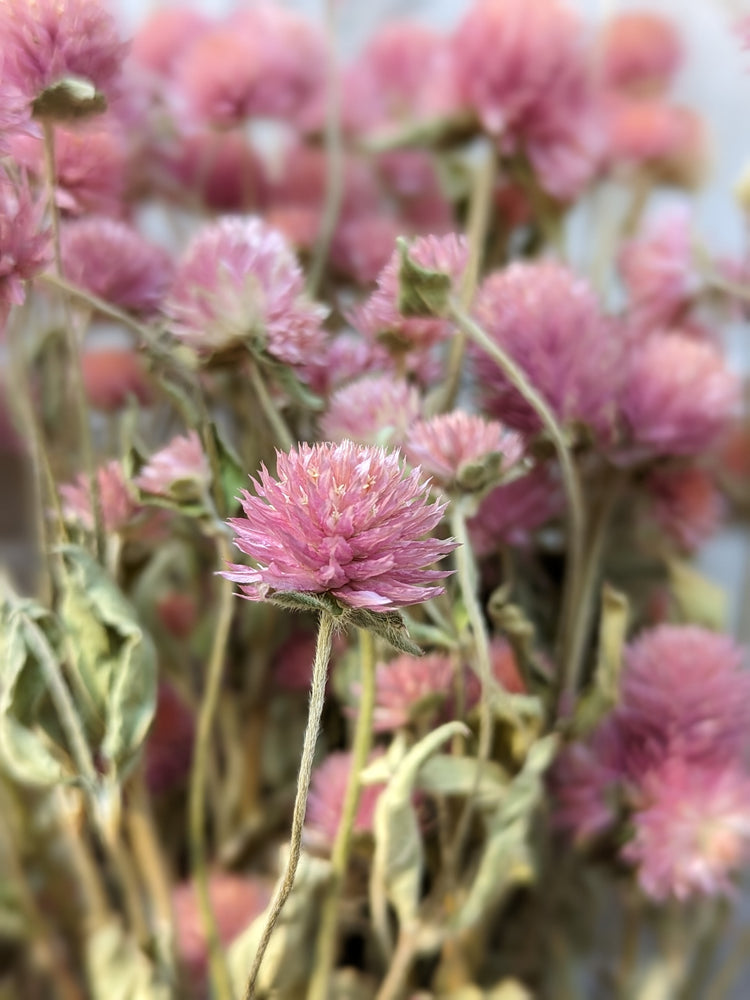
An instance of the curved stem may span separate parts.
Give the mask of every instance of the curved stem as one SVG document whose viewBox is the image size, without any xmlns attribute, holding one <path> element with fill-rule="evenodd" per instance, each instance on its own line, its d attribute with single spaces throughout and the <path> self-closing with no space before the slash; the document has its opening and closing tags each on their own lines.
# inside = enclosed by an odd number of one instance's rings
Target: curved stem
<svg viewBox="0 0 750 1000">
<path fill-rule="evenodd" d="M 353 746 L 351 767 L 338 828 L 331 855 L 331 884 L 322 908 L 316 947 L 314 970 L 306 1000 L 327 1000 L 330 975 L 335 959 L 335 954 L 338 908 L 342 893 L 352 842 L 352 838 L 361 792 L 361 773 L 366 765 L 372 743 L 373 719 L 376 695 L 375 674 L 375 645 L 372 633 L 360 629 L 359 640 L 361 675 L 361 694 Z"/>
<path fill-rule="evenodd" d="M 232 582 L 220 577 L 219 605 L 218 614 L 209 661 L 205 688 L 199 712 L 189 791 L 189 837 L 192 872 L 195 883 L 200 913 L 208 944 L 211 979 L 217 1000 L 232 1000 L 233 993 L 209 893 L 205 820 L 206 789 L 212 728 L 219 699 L 223 669 L 233 613 L 233 587 Z M 232 560 L 227 539 L 223 529 L 217 530 L 216 540 L 217 560 L 221 568 Z"/>
<path fill-rule="evenodd" d="M 251 361 L 250 368 L 250 379 L 267 420 L 277 438 L 277 442 L 283 451 L 289 451 L 294 445 L 294 438 L 269 393 L 263 377 L 255 363 Z"/>
<path fill-rule="evenodd" d="M 574 693 L 578 685 L 581 667 L 580 660 L 574 660 L 569 653 L 571 637 L 566 627 L 570 616 L 569 608 L 576 603 L 582 569 L 584 533 L 584 508 L 580 479 L 562 430 L 550 407 L 532 385 L 524 372 L 503 348 L 494 342 L 457 302 L 451 302 L 451 312 L 458 325 L 466 331 L 467 335 L 493 358 L 519 393 L 534 410 L 553 442 L 560 466 L 568 507 L 568 522 L 569 534 L 561 616 L 564 627 L 561 643 L 561 686 L 564 693 Z"/>
<path fill-rule="evenodd" d="M 325 698 L 326 679 L 331 649 L 334 625 L 333 616 L 322 611 L 319 624 L 313 669 L 308 719 L 304 738 L 293 813 L 289 855 L 286 867 L 270 905 L 268 916 L 250 972 L 245 994 L 245 1000 L 254 1000 L 258 974 L 274 928 L 292 889 L 301 851 L 302 834 L 315 750 Z"/>
<path fill-rule="evenodd" d="M 386 976 L 374 1000 L 397 1000 L 402 993 L 407 979 L 418 952 L 419 942 L 418 929 L 403 928 L 399 936 L 398 943 Z"/>
</svg>

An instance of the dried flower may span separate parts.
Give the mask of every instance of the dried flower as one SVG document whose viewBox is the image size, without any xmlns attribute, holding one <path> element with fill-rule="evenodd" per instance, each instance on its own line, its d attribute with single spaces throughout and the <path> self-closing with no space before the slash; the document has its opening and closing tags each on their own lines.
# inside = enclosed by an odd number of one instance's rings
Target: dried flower
<svg viewBox="0 0 750 1000">
<path fill-rule="evenodd" d="M 82 372 L 85 392 L 90 405 L 94 408 L 106 412 L 113 412 L 122 408 L 130 398 L 134 398 L 141 406 L 151 404 L 153 393 L 145 369 L 137 354 L 127 348 L 97 348 L 85 351 L 82 357 Z"/>
<path fill-rule="evenodd" d="M 11 149 L 9 141 L 12 135 L 29 127 L 29 116 L 27 103 L 20 91 L 10 85 L 3 79 L 0 83 L 0 156 L 7 156 Z M 0 71 L 2 71 L 2 57 L 0 52 Z"/>
<path fill-rule="evenodd" d="M 713 345 L 680 332 L 654 333 L 641 343 L 635 344 L 627 355 L 620 397 L 621 410 L 629 433 L 632 455 L 649 457 L 659 455 L 690 455 L 706 451 L 715 445 L 727 427 L 740 401 L 740 380 L 727 366 L 723 357 Z"/>
<path fill-rule="evenodd" d="M 154 795 L 159 795 L 174 789 L 184 783 L 190 771 L 195 731 L 195 722 L 193 714 L 175 688 L 167 682 L 162 682 L 159 686 L 156 709 L 145 748 L 145 775 L 149 791 Z"/>
<path fill-rule="evenodd" d="M 341 819 L 343 803 L 352 767 L 352 754 L 348 752 L 336 752 L 331 754 L 313 772 L 307 806 L 304 833 L 306 843 L 323 850 L 330 849 L 335 839 Z M 385 785 L 373 784 L 363 786 L 353 827 L 355 834 L 369 834 L 373 828 L 375 806 Z M 376 751 L 369 756 L 368 764 L 380 755 Z"/>
<path fill-rule="evenodd" d="M 99 468 L 96 473 L 98 482 L 105 530 L 110 533 L 118 533 L 125 529 L 138 512 L 138 508 L 127 489 L 123 468 L 119 460 L 112 460 Z M 86 474 L 80 474 L 73 483 L 61 485 L 59 489 L 64 518 L 90 532 L 95 527 L 89 478 Z"/>
<path fill-rule="evenodd" d="M 302 370 L 313 363 L 322 352 L 325 340 L 322 324 L 326 310 L 304 297 L 304 276 L 294 256 L 280 234 L 255 217 L 226 217 L 207 226 L 194 237 L 177 269 L 171 292 L 164 307 L 174 335 L 202 355 L 209 357 L 246 343 L 260 347 L 274 357 Z"/>
<path fill-rule="evenodd" d="M 566 424 L 582 424 L 604 440 L 611 434 L 614 416 L 613 387 L 617 385 L 618 350 L 593 293 L 586 281 L 551 260 L 538 263 L 516 263 L 489 276 L 481 286 L 475 305 L 475 315 L 490 337 L 503 347 L 524 370 L 533 385 L 547 401 L 560 421 Z M 478 349 L 473 350 L 475 366 L 487 407 L 492 414 L 512 427 L 528 432 L 539 430 L 539 418 L 490 357 Z"/>
<path fill-rule="evenodd" d="M 263 600 L 277 592 L 329 593 L 346 606 L 382 611 L 418 603 L 443 592 L 434 582 L 446 576 L 448 571 L 425 569 L 455 548 L 455 543 L 424 536 L 439 523 L 445 505 L 428 502 L 429 490 L 416 470 L 405 475 L 399 454 L 346 441 L 339 444 L 303 445 L 287 454 L 278 453 L 276 481 L 263 466 L 259 481 L 253 481 L 257 497 L 243 490 L 241 500 L 245 517 L 230 519 L 239 549 L 257 561 L 257 569 L 239 565 L 230 566 L 226 576 L 241 585 L 242 593 L 251 600 Z"/>
<path fill-rule="evenodd" d="M 4 329 L 11 306 L 24 304 L 25 298 L 24 283 L 43 270 L 51 256 L 51 244 L 49 231 L 42 227 L 43 205 L 34 202 L 27 186 L 21 183 L 15 185 L 0 167 L 0 335 Z"/>
<path fill-rule="evenodd" d="M 148 242 L 135 230 L 126 223 L 104 217 L 91 217 L 68 224 L 63 230 L 61 238 L 62 257 L 65 275 L 71 282 L 101 298 L 127 311 L 143 315 L 155 314 L 171 282 L 172 263 L 168 254 L 160 248 Z"/>
<path fill-rule="evenodd" d="M 210 468 L 198 435 L 194 430 L 187 434 L 176 437 L 165 447 L 151 457 L 135 480 L 135 485 L 145 492 L 164 497 L 187 494 L 191 496 L 201 496 L 209 486 L 211 478 Z"/>
<path fill-rule="evenodd" d="M 657 94 L 666 90 L 681 65 L 683 57 L 683 47 L 675 25 L 669 20 L 655 13 L 644 11 L 630 11 L 621 13 L 610 19 L 604 29 L 601 40 L 601 55 L 603 79 L 606 86 L 615 90 L 646 94 Z"/>
<path fill-rule="evenodd" d="M 564 498 L 560 484 L 554 478 L 549 468 L 545 466 L 536 466 L 524 476 L 493 489 L 481 502 L 477 514 L 468 523 L 472 547 L 479 556 L 489 555 L 502 545 L 523 546 L 528 545 L 531 534 L 543 525 L 561 514 L 564 508 Z"/>
<path fill-rule="evenodd" d="M 524 442 L 518 434 L 508 431 L 501 424 L 459 410 L 416 423 L 409 431 L 404 451 L 412 465 L 419 465 L 443 490 L 459 489 L 468 490 L 486 487 L 490 473 L 488 462 L 498 458 L 495 475 L 520 461 L 524 451 Z"/>
<path fill-rule="evenodd" d="M 321 422 L 321 430 L 325 438 L 335 441 L 350 439 L 361 444 L 398 446 L 402 444 L 409 428 L 420 414 L 420 400 L 418 391 L 406 382 L 389 375 L 358 378 L 339 389 L 332 395 L 327 412 Z"/>
<path fill-rule="evenodd" d="M 190 45 L 207 32 L 211 22 L 197 10 L 181 6 L 158 9 L 150 13 L 139 27 L 133 39 L 131 53 L 134 60 L 141 66 L 146 68 L 159 77 L 166 78 L 171 77 L 178 62 Z"/>
<path fill-rule="evenodd" d="M 449 657 L 436 653 L 420 657 L 404 654 L 377 666 L 376 677 L 376 697 L 374 715 L 374 730 L 380 732 L 389 732 L 408 725 L 419 714 L 431 708 L 431 716 L 440 718 L 446 702 L 452 695 L 454 680 L 454 669 Z"/>
<path fill-rule="evenodd" d="M 607 161 L 611 167 L 632 166 L 645 166 L 661 181 L 689 188 L 697 187 L 704 174 L 707 158 L 707 138 L 704 123 L 694 110 L 658 99 L 626 99 L 618 97 L 607 102 Z"/>
<path fill-rule="evenodd" d="M 695 466 L 687 466 L 680 468 L 661 468 L 653 471 L 645 484 L 652 517 L 659 527 L 687 552 L 695 550 L 715 534 L 720 524 L 724 508 L 722 497 L 712 477 L 702 468 Z"/>
</svg>

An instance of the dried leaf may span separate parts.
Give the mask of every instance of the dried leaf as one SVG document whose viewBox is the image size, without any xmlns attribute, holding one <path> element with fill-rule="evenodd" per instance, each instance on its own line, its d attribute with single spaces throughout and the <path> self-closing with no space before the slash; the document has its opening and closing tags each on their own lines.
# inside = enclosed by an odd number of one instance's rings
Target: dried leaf
<svg viewBox="0 0 750 1000">
<path fill-rule="evenodd" d="M 87 940 L 86 949 L 87 977 L 91 1000 L 169 1000 L 173 993 L 166 984 L 159 981 L 157 972 L 133 939 L 126 934 L 118 921 L 110 921 L 97 929 Z"/>
<path fill-rule="evenodd" d="M 609 714 L 619 701 L 622 657 L 627 631 L 629 612 L 629 602 L 624 594 L 605 584 L 602 590 L 602 602 L 599 633 L 599 644 L 596 668 L 591 688 L 578 703 L 573 722 L 573 729 L 576 735 L 584 735 L 592 730 L 605 715 Z"/>
<path fill-rule="evenodd" d="M 398 311 L 405 316 L 428 317 L 444 315 L 448 307 L 451 288 L 451 277 L 442 272 L 425 268 L 415 262 L 409 253 L 409 245 L 407 240 L 401 237 L 396 241 L 400 257 L 398 304 Z"/>
<path fill-rule="evenodd" d="M 728 602 L 726 592 L 719 586 L 704 576 L 684 560 L 675 558 L 668 560 L 667 565 L 672 593 L 680 621 L 687 624 L 696 624 L 718 631 L 726 630 L 728 620 Z"/>
<path fill-rule="evenodd" d="M 476 793 L 478 807 L 483 808 L 495 808 L 506 794 L 509 783 L 508 775 L 500 765 L 494 762 L 486 762 L 483 766 L 478 786 L 476 785 L 477 769 L 477 759 L 470 757 L 458 757 L 446 754 L 436 754 L 424 763 L 420 769 L 417 780 L 417 787 L 421 790 L 433 794 L 448 796 L 467 796 Z"/>
<path fill-rule="evenodd" d="M 405 620 L 399 611 L 375 612 L 364 609 L 353 609 L 346 612 L 348 623 L 371 632 L 386 641 L 397 650 L 415 656 L 422 656 L 423 652 L 419 646 L 412 641 Z"/>
</svg>

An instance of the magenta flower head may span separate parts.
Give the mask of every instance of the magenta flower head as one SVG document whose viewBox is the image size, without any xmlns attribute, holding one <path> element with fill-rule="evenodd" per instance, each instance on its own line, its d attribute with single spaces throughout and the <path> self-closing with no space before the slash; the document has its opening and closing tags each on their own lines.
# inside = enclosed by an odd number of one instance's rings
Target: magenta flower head
<svg viewBox="0 0 750 1000">
<path fill-rule="evenodd" d="M 210 485 L 211 472 L 198 435 L 194 430 L 186 434 L 175 438 L 164 448 L 151 457 L 135 480 L 135 484 L 145 493 L 166 497 L 187 495 L 191 498 L 201 496 Z"/>
<path fill-rule="evenodd" d="M 66 278 L 102 299 L 127 311 L 146 316 L 156 312 L 170 284 L 172 269 L 171 259 L 164 250 L 148 242 L 128 224 L 104 217 L 92 217 L 69 223 L 62 231 L 62 256 Z"/>
<path fill-rule="evenodd" d="M 656 468 L 647 479 L 645 486 L 651 516 L 661 530 L 675 541 L 679 547 L 687 552 L 692 552 L 714 535 L 718 529 L 724 512 L 723 499 L 712 476 L 703 468 L 691 465 L 677 468 Z"/>
<path fill-rule="evenodd" d="M 438 652 L 421 657 L 404 654 L 378 666 L 376 674 L 376 700 L 374 714 L 374 727 L 376 732 L 388 732 L 407 726 L 418 716 L 427 719 L 441 718 L 446 701 L 451 697 L 455 672 L 450 657 Z"/>
<path fill-rule="evenodd" d="M 128 490 L 122 465 L 118 460 L 112 460 L 99 468 L 96 473 L 98 482 L 104 525 L 107 532 L 116 533 L 123 531 L 130 523 L 139 510 Z M 94 527 L 94 515 L 88 475 L 80 474 L 73 483 L 61 485 L 59 490 L 62 502 L 62 509 L 65 520 L 82 528 L 87 531 L 92 531 Z"/>
<path fill-rule="evenodd" d="M 49 230 L 42 227 L 43 205 L 35 202 L 25 184 L 12 182 L 0 167 L 0 333 L 2 333 L 12 305 L 21 305 L 25 299 L 25 284 L 43 269 L 51 257 L 52 250 Z"/>
<path fill-rule="evenodd" d="M 70 104 L 66 103 L 67 116 L 75 117 L 86 110 L 103 110 L 107 101 L 116 95 L 118 79 L 127 48 L 118 37 L 116 24 L 111 14 L 96 0 L 5 0 L 0 6 L 0 55 L 6 80 L 21 91 L 29 103 L 42 102 L 47 110 L 43 95 L 52 88 L 73 84 Z"/>
<path fill-rule="evenodd" d="M 331 596 L 344 608 L 384 612 L 415 604 L 442 593 L 443 588 L 434 582 L 448 575 L 447 571 L 426 568 L 456 548 L 455 542 L 428 536 L 440 521 L 446 505 L 429 502 L 429 488 L 417 470 L 405 473 L 399 454 L 346 441 L 339 444 L 304 444 L 286 454 L 278 453 L 276 480 L 264 466 L 254 484 L 257 496 L 243 490 L 241 501 L 245 516 L 230 519 L 237 547 L 256 562 L 256 568 L 232 564 L 225 576 L 241 585 L 242 594 L 250 600 L 263 600 L 291 592 Z"/>
<path fill-rule="evenodd" d="M 442 488 L 449 491 L 470 492 L 480 491 L 499 478 L 500 474 L 521 460 L 525 447 L 519 434 L 507 430 L 499 423 L 460 410 L 416 423 L 410 430 L 404 449 L 406 457 L 414 465 L 420 465 L 424 473 L 430 476 Z"/>
<path fill-rule="evenodd" d="M 330 850 L 335 840 L 342 814 L 344 800 L 352 768 L 352 754 L 348 752 L 336 752 L 329 755 L 313 773 L 305 820 L 304 839 L 308 846 L 313 846 L 322 851 Z M 371 833 L 373 829 L 375 807 L 385 785 L 381 784 L 363 785 L 354 824 L 354 834 L 365 835 Z M 377 759 L 381 754 L 376 751 L 370 754 L 368 764 Z"/>
<path fill-rule="evenodd" d="M 420 411 L 420 398 L 417 389 L 402 379 L 389 375 L 359 378 L 339 389 L 332 395 L 327 412 L 321 422 L 321 429 L 326 440 L 341 441 L 347 438 L 361 444 L 401 446 L 409 428 L 418 418 Z"/>
<path fill-rule="evenodd" d="M 715 346 L 680 332 L 656 333 L 632 347 L 626 360 L 620 394 L 620 406 L 629 439 L 629 454 L 637 458 L 650 458 L 662 455 L 693 455 L 706 451 L 717 444 L 723 433 L 727 430 L 740 402 L 740 382 Z"/>
<path fill-rule="evenodd" d="M 468 524 L 472 546 L 479 557 L 489 555 L 503 545 L 519 547 L 528 546 L 533 533 L 545 524 L 561 514 L 564 509 L 564 498 L 560 483 L 556 481 L 547 466 L 541 465 L 533 468 L 526 474 L 494 488 L 482 500 L 476 515 L 469 520 Z"/>
<path fill-rule="evenodd" d="M 610 436 L 614 421 L 613 386 L 617 384 L 617 348 L 594 294 L 586 282 L 561 265 L 550 261 L 537 263 L 516 263 L 489 276 L 481 286 L 475 306 L 475 315 L 490 337 L 503 347 L 524 370 L 534 387 L 540 392 L 562 423 L 584 425 L 600 439 Z M 486 404 L 492 415 L 520 431 L 535 432 L 540 428 L 538 417 L 489 356 L 478 349 L 474 349 L 475 368 Z"/>
<path fill-rule="evenodd" d="M 304 296 L 304 276 L 296 259 L 281 235 L 256 217 L 226 217 L 201 230 L 194 238 L 178 268 L 164 307 L 173 335 L 205 358 L 232 352 L 244 344 L 302 370 L 314 363 L 324 350 L 325 336 L 322 325 L 326 310 Z"/>
</svg>

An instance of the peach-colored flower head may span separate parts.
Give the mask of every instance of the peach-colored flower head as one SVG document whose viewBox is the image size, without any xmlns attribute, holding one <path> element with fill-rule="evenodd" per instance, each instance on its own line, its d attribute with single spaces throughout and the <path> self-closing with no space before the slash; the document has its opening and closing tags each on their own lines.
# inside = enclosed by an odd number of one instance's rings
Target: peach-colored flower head
<svg viewBox="0 0 750 1000">
<path fill-rule="evenodd" d="M 34 200 L 25 182 L 13 182 L 0 166 L 0 335 L 3 331 L 11 306 L 24 304 L 25 298 L 25 284 L 43 269 L 50 259 L 52 250 L 49 230 L 43 226 L 43 206 Z"/>
<path fill-rule="evenodd" d="M 337 390 L 331 397 L 328 409 L 321 422 L 321 430 L 324 437 L 333 441 L 341 441 L 348 438 L 361 444 L 398 446 L 403 444 L 409 428 L 420 415 L 420 400 L 418 390 L 402 379 L 398 379 L 390 375 L 359 378 Z"/>
<path fill-rule="evenodd" d="M 681 65 L 683 57 L 683 46 L 678 32 L 673 22 L 656 13 L 643 10 L 622 12 L 609 20 L 603 31 L 601 39 L 601 55 L 603 80 L 607 87 L 620 91 L 655 94 L 666 90 Z"/>
<path fill-rule="evenodd" d="M 171 76 L 178 61 L 189 46 L 209 30 L 211 23 L 207 17 L 192 8 L 183 6 L 156 9 L 142 22 L 133 39 L 131 50 L 132 57 L 140 66 L 149 70 L 157 76 L 167 78 Z"/>
<path fill-rule="evenodd" d="M 303 370 L 313 365 L 322 353 L 326 338 L 321 326 L 326 310 L 304 296 L 304 276 L 296 259 L 281 235 L 256 217 L 226 217 L 204 227 L 193 239 L 177 269 L 172 288 L 164 307 L 172 333 L 203 356 L 209 357 L 248 343 L 260 347 L 279 360 Z"/>
<path fill-rule="evenodd" d="M 106 412 L 113 412 L 122 408 L 131 397 L 144 406 L 149 405 L 153 398 L 153 390 L 147 376 L 146 370 L 138 355 L 130 348 L 98 348 L 84 352 L 81 358 L 84 387 L 89 404 L 94 408 Z"/>
<path fill-rule="evenodd" d="M 561 514 L 564 508 L 564 499 L 560 485 L 546 466 L 541 465 L 535 467 L 527 474 L 495 488 L 483 499 L 476 514 L 468 523 L 472 545 L 477 554 L 481 556 L 492 554 L 501 545 L 528 546 L 532 533 Z"/>
<path fill-rule="evenodd" d="M 209 486 L 211 477 L 209 464 L 203 450 L 199 436 L 194 430 L 187 434 L 175 437 L 170 443 L 150 458 L 135 480 L 135 484 L 146 493 L 162 496 L 169 496 L 177 491 L 189 489 L 192 494 L 199 494 Z"/>
<path fill-rule="evenodd" d="M 117 534 L 128 526 L 139 510 L 127 489 L 123 468 L 119 460 L 112 460 L 96 470 L 105 531 Z M 80 474 L 74 482 L 60 486 L 60 494 L 64 518 L 70 523 L 77 525 L 88 531 L 92 531 L 94 527 L 93 507 L 89 480 L 87 474 Z"/>
<path fill-rule="evenodd" d="M 496 421 L 489 421 L 483 417 L 458 410 L 415 423 L 409 431 L 404 449 L 407 459 L 414 465 L 420 465 L 425 473 L 444 489 L 471 489 L 467 476 L 471 466 L 479 465 L 494 456 L 500 458 L 499 465 L 503 470 L 519 462 L 524 452 L 524 442 L 518 433 L 509 431 Z"/>
<path fill-rule="evenodd" d="M 408 725 L 416 715 L 429 711 L 434 720 L 442 717 L 446 702 L 450 699 L 453 691 L 454 669 L 450 657 L 438 652 L 421 657 L 404 654 L 378 666 L 376 673 L 376 698 L 374 714 L 374 729 L 379 732 L 389 732 Z"/>
<path fill-rule="evenodd" d="M 704 122 L 693 109 L 658 99 L 630 99 L 617 97 L 607 101 L 607 162 L 610 167 L 627 166 L 645 166 L 664 182 L 690 188 L 695 187 L 703 177 L 708 157 L 707 133 Z"/>
<path fill-rule="evenodd" d="M 691 455 L 706 451 L 716 445 L 727 428 L 740 403 L 740 382 L 715 346 L 678 331 L 655 333 L 633 346 L 627 355 L 620 395 L 620 404 L 631 451 L 635 456 L 648 457 L 660 455 Z"/>
<path fill-rule="evenodd" d="M 448 338 L 454 329 L 449 321 L 439 318 L 406 317 L 400 313 L 398 306 L 399 296 L 399 274 L 401 266 L 401 255 L 398 249 L 393 251 L 390 259 L 379 276 L 377 289 L 363 305 L 355 311 L 353 318 L 356 328 L 372 338 L 384 337 L 393 338 L 407 348 L 428 346 Z M 420 267 L 449 275 L 457 289 L 468 262 L 468 246 L 464 237 L 451 234 L 439 237 L 434 236 L 418 237 L 409 247 L 409 256 Z"/>
<path fill-rule="evenodd" d="M 606 439 L 611 432 L 614 415 L 612 396 L 617 380 L 617 344 L 604 320 L 595 296 L 587 282 L 558 263 L 544 261 L 537 263 L 515 263 L 485 279 L 476 301 L 475 314 L 481 326 L 523 369 L 534 387 L 545 399 L 561 423 L 585 425 L 599 437 Z M 474 348 L 475 368 L 487 407 L 493 416 L 522 431 L 536 431 L 539 427 L 538 417 L 507 379 L 497 364 L 484 352 Z"/>
<path fill-rule="evenodd" d="M 712 537 L 718 531 L 724 509 L 723 499 L 711 475 L 698 465 L 674 468 L 658 468 L 653 471 L 646 482 L 647 497 L 650 505 L 650 513 L 657 525 L 685 551 L 692 552 Z"/>
<path fill-rule="evenodd" d="M 3 69 L 6 80 L 21 90 L 30 103 L 47 88 L 67 78 L 87 81 L 108 98 L 115 94 L 126 48 L 118 36 L 117 27 L 113 17 L 98 0 L 4 0 L 0 7 L 0 61 L 4 61 Z"/>
<path fill-rule="evenodd" d="M 428 535 L 441 520 L 445 504 L 429 503 L 429 487 L 420 477 L 420 469 L 405 474 L 400 454 L 346 441 L 339 444 L 302 445 L 286 454 L 278 452 L 276 480 L 264 466 L 254 484 L 257 496 L 243 490 L 241 500 L 245 516 L 230 519 L 237 547 L 256 562 L 257 568 L 233 564 L 225 575 L 239 584 L 245 597 L 260 601 L 273 596 L 274 591 L 329 593 L 345 606 L 382 611 L 418 603 L 443 592 L 436 582 L 447 575 L 447 571 L 426 568 L 456 548 L 453 540 L 440 540 Z"/>
<path fill-rule="evenodd" d="M 341 819 L 344 799 L 352 767 L 352 754 L 348 752 L 333 752 L 313 771 L 307 805 L 304 832 L 305 843 L 321 850 L 330 849 L 335 839 Z M 369 834 L 373 829 L 375 808 L 379 797 L 385 786 L 381 784 L 363 785 L 354 825 L 354 834 Z M 381 755 L 376 751 L 371 754 L 368 763 Z"/>
<path fill-rule="evenodd" d="M 170 284 L 173 270 L 170 257 L 164 250 L 148 242 L 128 224 L 111 218 L 94 216 L 69 223 L 62 231 L 61 246 L 64 271 L 67 279 L 102 299 L 127 311 L 148 316 L 156 312 Z"/>
</svg>

